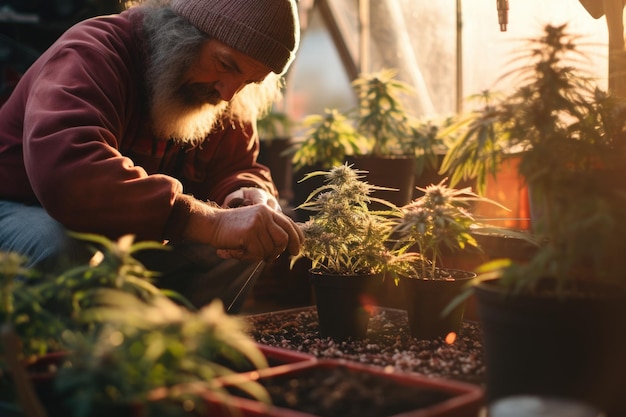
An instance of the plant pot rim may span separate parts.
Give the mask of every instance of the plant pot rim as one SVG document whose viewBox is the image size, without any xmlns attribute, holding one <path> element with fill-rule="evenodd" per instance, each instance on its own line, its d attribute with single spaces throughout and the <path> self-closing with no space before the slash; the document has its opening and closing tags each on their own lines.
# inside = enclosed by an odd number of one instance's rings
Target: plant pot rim
<svg viewBox="0 0 626 417">
<path fill-rule="evenodd" d="M 309 270 L 309 282 L 313 287 L 340 288 L 359 288 L 363 290 L 367 287 L 372 285 L 378 282 L 382 283 L 384 275 L 383 273 L 373 274 L 351 275 L 335 274 Z"/>
</svg>

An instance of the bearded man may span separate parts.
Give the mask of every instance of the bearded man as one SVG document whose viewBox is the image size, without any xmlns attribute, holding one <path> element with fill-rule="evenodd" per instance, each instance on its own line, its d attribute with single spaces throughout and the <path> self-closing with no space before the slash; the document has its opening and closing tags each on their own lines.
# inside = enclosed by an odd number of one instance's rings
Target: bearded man
<svg viewBox="0 0 626 417">
<path fill-rule="evenodd" d="M 60 267 L 61 259 L 79 260 L 84 248 L 68 235 L 68 231 L 98 234 L 114 239 L 131 234 L 138 240 L 160 240 L 173 249 L 142 257 L 147 268 L 161 273 L 160 284 L 180 291 L 199 306 L 217 297 L 231 304 L 254 266 L 276 258 L 284 251 L 298 253 L 303 236 L 296 224 L 281 212 L 269 170 L 256 162 L 259 147 L 254 120 L 280 95 L 280 78 L 293 60 L 299 41 L 299 25 L 295 0 L 146 0 L 118 14 L 88 19 L 67 30 L 25 73 L 9 98 L 0 109 L 0 249 L 25 255 L 31 267 L 49 271 Z"/>
</svg>

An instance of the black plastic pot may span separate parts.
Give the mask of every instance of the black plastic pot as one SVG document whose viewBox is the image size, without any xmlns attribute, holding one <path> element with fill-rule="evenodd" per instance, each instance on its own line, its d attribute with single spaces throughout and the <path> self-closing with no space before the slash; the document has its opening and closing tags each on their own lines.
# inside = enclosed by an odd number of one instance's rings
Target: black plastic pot
<svg viewBox="0 0 626 417">
<path fill-rule="evenodd" d="M 413 198 L 416 161 L 415 157 L 409 156 L 398 156 L 380 157 L 369 155 L 359 155 L 346 157 L 347 162 L 354 165 L 352 168 L 367 171 L 367 179 L 368 183 L 394 189 L 398 191 L 376 191 L 372 196 L 384 199 L 398 206 L 402 206 L 408 204 Z M 372 209 L 386 209 L 387 207 L 377 203 L 371 203 Z"/>
<path fill-rule="evenodd" d="M 419 339 L 434 339 L 438 337 L 445 337 L 451 333 L 458 333 L 460 328 L 465 308 L 465 303 L 458 304 L 453 311 L 446 315 L 442 314 L 445 308 L 464 290 L 466 285 L 476 276 L 474 272 L 458 270 L 447 270 L 455 280 L 424 279 L 400 278 L 399 288 L 405 299 L 410 333 L 412 337 Z"/>
<path fill-rule="evenodd" d="M 363 339 L 366 335 L 369 321 L 374 305 L 372 294 L 375 293 L 375 289 L 382 284 L 382 275 L 343 275 L 325 274 L 309 269 L 310 282 L 312 286 L 318 315 L 320 336 L 332 338 L 339 341 L 350 339 Z"/>
<path fill-rule="evenodd" d="M 479 318 L 483 333 L 487 381 L 487 397 L 489 402 L 515 395 L 532 395 L 569 398 L 587 402 L 612 415 L 626 415 L 626 401 L 623 396 L 626 385 L 626 356 L 623 351 L 626 344 L 626 294 L 623 288 L 602 285 L 598 282 L 589 282 L 585 297 L 554 296 L 554 282 L 546 280 L 540 295 L 523 294 L 512 296 L 505 294 L 502 289 L 496 286 L 497 279 L 476 285 L 475 292 Z"/>
</svg>

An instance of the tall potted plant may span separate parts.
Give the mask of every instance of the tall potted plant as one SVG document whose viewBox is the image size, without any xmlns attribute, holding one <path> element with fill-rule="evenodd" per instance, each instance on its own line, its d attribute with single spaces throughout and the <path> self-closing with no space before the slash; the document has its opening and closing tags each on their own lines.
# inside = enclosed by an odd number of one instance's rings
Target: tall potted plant
<svg viewBox="0 0 626 417">
<path fill-rule="evenodd" d="M 616 346 L 623 346 L 625 336 L 626 298 L 623 255 L 626 251 L 626 194 L 620 180 L 623 176 L 626 105 L 596 86 L 570 59 L 583 56 L 577 47 L 577 37 L 567 33 L 567 25 L 555 26 L 547 25 L 542 37 L 530 40 L 530 46 L 523 49 L 525 60 L 516 73 L 520 82 L 514 91 L 477 113 L 477 119 L 485 129 L 466 135 L 457 149 L 474 149 L 480 152 L 460 152 L 449 157 L 457 162 L 451 166 L 457 171 L 472 164 L 490 162 L 502 155 L 499 151 L 481 161 L 476 155 L 485 156 L 492 149 L 520 149 L 519 171 L 529 188 L 535 213 L 532 230 L 542 245 L 528 262 L 496 264 L 474 289 L 484 333 L 488 379 L 487 394 L 491 400 L 520 393 L 567 397 L 588 401 L 602 410 L 620 415 L 626 411 L 621 387 L 626 386 L 626 359 Z M 505 321 L 503 317 L 516 317 L 514 322 Z"/>
<path fill-rule="evenodd" d="M 368 154 L 376 156 L 403 155 L 407 153 L 406 144 L 406 138 L 410 136 L 410 127 L 411 117 L 406 110 L 401 100 L 403 95 L 409 95 L 414 92 L 409 85 L 397 79 L 395 70 L 390 69 L 384 69 L 378 72 L 362 74 L 351 83 L 357 95 L 358 104 L 352 115 L 357 123 L 357 128 L 369 141 Z"/>
<path fill-rule="evenodd" d="M 410 96 L 413 92 L 409 85 L 397 79 L 395 71 L 387 68 L 371 74 L 363 74 L 353 81 L 352 86 L 357 99 L 357 107 L 348 110 L 328 109 L 322 115 L 310 115 L 304 121 L 304 125 L 307 129 L 301 139 L 295 141 L 290 151 L 293 155 L 294 169 L 299 180 L 305 173 L 301 168 L 312 167 L 308 172 L 325 169 L 348 162 L 357 168 L 368 172 L 370 181 L 394 190 L 379 191 L 379 196 L 397 205 L 407 204 L 413 197 L 414 177 L 426 167 L 438 168 L 438 159 L 435 154 L 443 143 L 437 135 L 431 135 L 432 131 L 428 131 L 432 125 L 416 118 L 406 109 L 402 101 L 405 96 Z M 296 199 L 298 204 L 304 201 Z M 385 206 L 374 206 L 379 209 Z"/>
<path fill-rule="evenodd" d="M 458 297 L 477 275 L 472 271 L 446 268 L 443 262 L 443 252 L 451 253 L 472 248 L 480 250 L 480 246 L 475 236 L 476 233 L 496 233 L 501 236 L 522 236 L 522 234 L 488 225 L 476 218 L 471 211 L 473 206 L 478 203 L 499 204 L 473 192 L 470 187 L 459 189 L 449 188 L 446 184 L 447 178 L 440 182 L 420 189 L 424 194 L 401 208 L 401 214 L 394 229 L 395 246 L 394 251 L 402 257 L 406 254 L 411 258 L 411 270 L 395 277 L 406 302 L 410 332 L 413 337 L 424 339 L 432 339 L 440 337 L 453 339 L 459 331 L 465 308 L 464 302 L 455 304 L 453 308 L 446 310 L 453 300 Z M 415 251 L 419 257 L 415 259 L 411 250 Z"/>
<path fill-rule="evenodd" d="M 416 131 L 412 130 L 413 117 L 406 109 L 402 101 L 403 96 L 414 94 L 412 88 L 407 84 L 396 78 L 396 72 L 391 69 L 383 69 L 377 72 L 362 74 L 351 83 L 357 97 L 357 107 L 348 113 L 355 122 L 357 130 L 367 139 L 367 149 L 348 159 L 356 168 L 368 171 L 371 182 L 395 189 L 399 192 L 385 192 L 382 196 L 397 205 L 403 205 L 412 200 L 416 165 L 416 143 L 412 140 Z"/>
<path fill-rule="evenodd" d="M 397 207 L 385 200 L 372 196 L 373 192 L 386 189 L 363 181 L 365 172 L 346 165 L 335 166 L 329 170 L 312 172 L 306 176 L 306 180 L 320 176 L 324 178 L 324 184 L 312 192 L 309 197 L 298 209 L 310 211 L 312 216 L 302 225 L 305 239 L 301 253 L 292 259 L 292 265 L 299 259 L 303 257 L 311 260 L 310 279 L 314 289 L 322 336 L 336 339 L 359 338 L 365 337 L 371 306 L 375 304 L 375 288 L 381 284 L 386 271 L 403 266 L 396 259 L 388 244 L 394 225 L 391 217 L 399 214 Z M 374 211 L 368 206 L 373 201 L 388 207 L 386 211 Z"/>
</svg>

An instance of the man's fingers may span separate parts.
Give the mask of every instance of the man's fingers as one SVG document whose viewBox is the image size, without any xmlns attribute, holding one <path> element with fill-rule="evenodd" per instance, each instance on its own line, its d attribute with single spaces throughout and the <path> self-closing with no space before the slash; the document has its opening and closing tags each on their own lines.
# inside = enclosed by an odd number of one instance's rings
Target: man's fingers
<svg viewBox="0 0 626 417">
<path fill-rule="evenodd" d="M 300 247 L 304 240 L 304 235 L 301 230 L 291 218 L 266 206 L 254 206 L 243 207 L 227 210 L 229 219 L 223 224 L 238 225 L 248 224 L 249 228 L 240 229 L 241 235 L 233 230 L 233 234 L 226 232 L 225 236 L 230 235 L 228 246 L 220 248 L 219 256 L 225 258 L 232 258 L 248 260 L 262 260 L 271 261 L 277 258 L 287 249 L 291 255 L 299 254 Z M 238 235 L 238 241 L 232 241 L 232 239 Z"/>
<path fill-rule="evenodd" d="M 263 223 L 263 227 L 257 237 L 256 242 L 251 242 L 247 247 L 248 251 L 262 253 L 263 260 L 272 261 L 279 257 L 286 249 L 293 255 L 298 253 L 304 237 L 302 233 L 293 221 L 286 216 L 275 211 L 268 220 Z"/>
<path fill-rule="evenodd" d="M 304 234 L 292 219 L 284 215 L 278 214 L 274 216 L 276 222 L 285 234 L 283 236 L 284 241 L 281 242 L 281 254 L 286 248 L 290 254 L 295 255 L 300 251 L 300 247 L 304 240 Z"/>
</svg>

